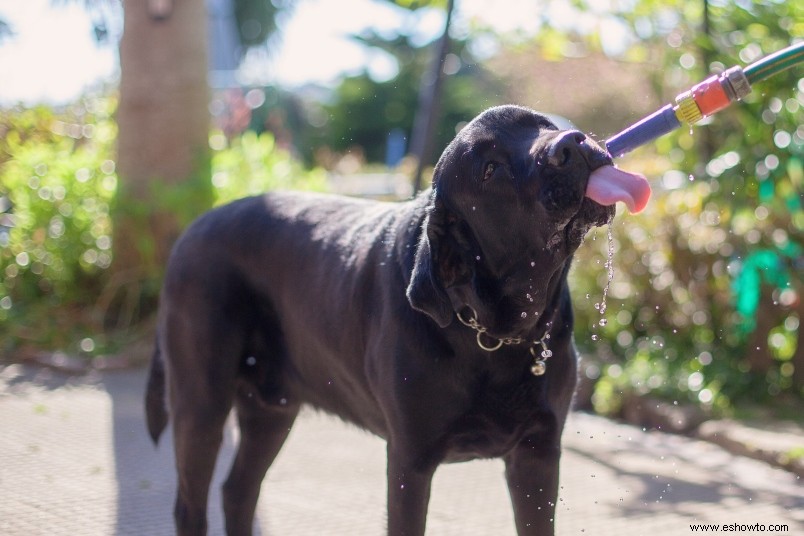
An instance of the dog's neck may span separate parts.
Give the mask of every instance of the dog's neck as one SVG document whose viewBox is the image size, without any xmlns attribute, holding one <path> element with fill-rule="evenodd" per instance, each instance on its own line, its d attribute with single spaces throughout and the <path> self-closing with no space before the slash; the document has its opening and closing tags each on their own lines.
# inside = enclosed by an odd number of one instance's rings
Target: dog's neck
<svg viewBox="0 0 804 536">
<path fill-rule="evenodd" d="M 553 354 L 548 345 L 550 338 L 550 334 L 557 308 L 553 308 L 553 314 L 547 319 L 539 337 L 535 338 L 511 337 L 498 338 L 488 334 L 488 329 L 478 322 L 477 313 L 471 306 L 467 305 L 455 312 L 456 317 L 460 323 L 476 332 L 476 344 L 482 350 L 488 352 L 494 352 L 505 346 L 520 345 L 528 351 L 533 358 L 533 362 L 531 366 L 531 373 L 537 377 L 545 374 L 547 369 L 547 361 Z"/>
</svg>

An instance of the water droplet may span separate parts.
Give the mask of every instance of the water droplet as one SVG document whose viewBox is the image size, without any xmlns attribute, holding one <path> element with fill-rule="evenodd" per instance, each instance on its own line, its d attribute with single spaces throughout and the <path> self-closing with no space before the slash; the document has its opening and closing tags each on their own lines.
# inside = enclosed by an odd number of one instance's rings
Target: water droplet
<svg viewBox="0 0 804 536">
<path fill-rule="evenodd" d="M 526 295 L 526 299 L 527 298 L 529 302 L 533 302 L 533 298 L 532 298 L 531 294 L 527 293 Z"/>
<path fill-rule="evenodd" d="M 604 318 L 603 318 L 599 320 L 598 324 L 602 327 L 606 326 L 608 321 Z"/>
<path fill-rule="evenodd" d="M 85 338 L 81 340 L 80 345 L 81 350 L 85 352 L 92 352 L 95 348 L 95 343 L 93 339 L 91 338 Z"/>
<path fill-rule="evenodd" d="M 254 366 L 256 363 L 256 358 L 253 356 L 248 356 L 246 360 L 246 364 L 249 366 Z"/>
<path fill-rule="evenodd" d="M 476 256 L 476 260 L 479 261 L 481 260 L 481 256 L 477 255 L 479 256 Z"/>
<path fill-rule="evenodd" d="M 689 181 L 694 181 L 695 179 L 694 175 L 692 174 L 691 173 L 688 177 Z"/>
<path fill-rule="evenodd" d="M 605 266 L 607 270 L 607 278 L 603 290 L 602 300 L 594 305 L 595 309 L 598 310 L 601 315 L 605 314 L 607 307 L 607 298 L 614 275 L 613 263 L 614 251 L 613 231 L 610 223 L 607 227 L 608 257 Z M 605 325 L 605 322 L 601 322 L 600 325 Z"/>
<path fill-rule="evenodd" d="M 592 342 L 593 341 L 597 341 L 599 339 L 598 335 L 595 334 L 591 335 Z"/>
<path fill-rule="evenodd" d="M 523 319 L 527 317 L 527 312 L 523 311 L 520 316 L 522 317 L 520 318 L 524 318 Z"/>
<path fill-rule="evenodd" d="M 535 267 L 535 261 L 531 261 L 530 265 L 532 266 L 530 267 Z"/>
</svg>

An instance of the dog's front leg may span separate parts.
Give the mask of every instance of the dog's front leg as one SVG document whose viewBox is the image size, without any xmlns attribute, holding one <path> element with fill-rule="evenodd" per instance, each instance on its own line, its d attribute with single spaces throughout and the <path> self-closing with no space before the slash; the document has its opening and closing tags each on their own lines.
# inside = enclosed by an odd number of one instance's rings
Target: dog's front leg
<svg viewBox="0 0 804 536">
<path fill-rule="evenodd" d="M 388 494 L 388 536 L 423 536 L 425 532 L 426 517 L 430 495 L 431 483 L 436 466 L 428 464 L 423 467 L 415 462 L 410 455 L 393 448 L 389 441 L 388 450 L 387 476 Z"/>
<path fill-rule="evenodd" d="M 560 447 L 557 441 L 538 445 L 528 441 L 524 441 L 505 457 L 507 483 L 512 502 L 518 535 L 522 536 L 529 535 L 550 536 L 554 535 L 554 522 L 558 488 Z"/>
</svg>

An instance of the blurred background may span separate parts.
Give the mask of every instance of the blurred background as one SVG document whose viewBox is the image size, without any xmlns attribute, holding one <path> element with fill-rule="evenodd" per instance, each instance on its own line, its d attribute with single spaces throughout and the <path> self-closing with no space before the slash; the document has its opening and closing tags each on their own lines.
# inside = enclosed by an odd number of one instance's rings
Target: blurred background
<svg viewBox="0 0 804 536">
<path fill-rule="evenodd" d="M 183 227 L 210 207 L 246 195 L 279 188 L 310 189 L 401 200 L 428 186 L 431 168 L 443 148 L 465 122 L 490 105 L 516 103 L 554 114 L 602 140 L 656 109 L 698 81 L 734 65 L 745 65 L 804 38 L 804 3 L 779 0 L 514 0 L 493 4 L 480 0 L 26 0 L 0 1 L 0 363 L 34 361 L 76 369 L 144 363 L 149 355 L 157 296 L 167 252 Z M 651 425 L 644 407 L 678 409 L 686 416 L 675 426 L 684 432 L 709 416 L 800 419 L 804 405 L 804 342 L 801 337 L 804 210 L 804 71 L 794 69 L 758 84 L 747 98 L 692 130 L 681 129 L 621 159 L 618 165 L 648 175 L 656 192 L 644 214 L 620 214 L 609 227 L 590 232 L 571 273 L 577 316 L 576 340 L 584 357 L 578 406 Z"/>
</svg>

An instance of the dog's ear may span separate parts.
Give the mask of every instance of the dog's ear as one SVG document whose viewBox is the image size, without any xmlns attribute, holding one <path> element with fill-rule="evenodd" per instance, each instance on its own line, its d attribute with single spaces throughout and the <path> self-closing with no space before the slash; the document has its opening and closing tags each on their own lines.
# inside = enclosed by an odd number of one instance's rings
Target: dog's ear
<svg viewBox="0 0 804 536">
<path fill-rule="evenodd" d="M 450 259 L 444 258 L 447 239 L 447 219 L 446 210 L 434 192 L 433 197 L 433 204 L 428 210 L 428 214 L 424 220 L 422 233 L 417 247 L 412 275 L 406 293 L 408 300 L 413 308 L 428 315 L 442 328 L 447 326 L 451 323 L 453 316 L 453 310 L 446 289 L 445 283 L 449 284 L 454 281 L 444 282 L 444 264 L 449 263 Z"/>
</svg>

